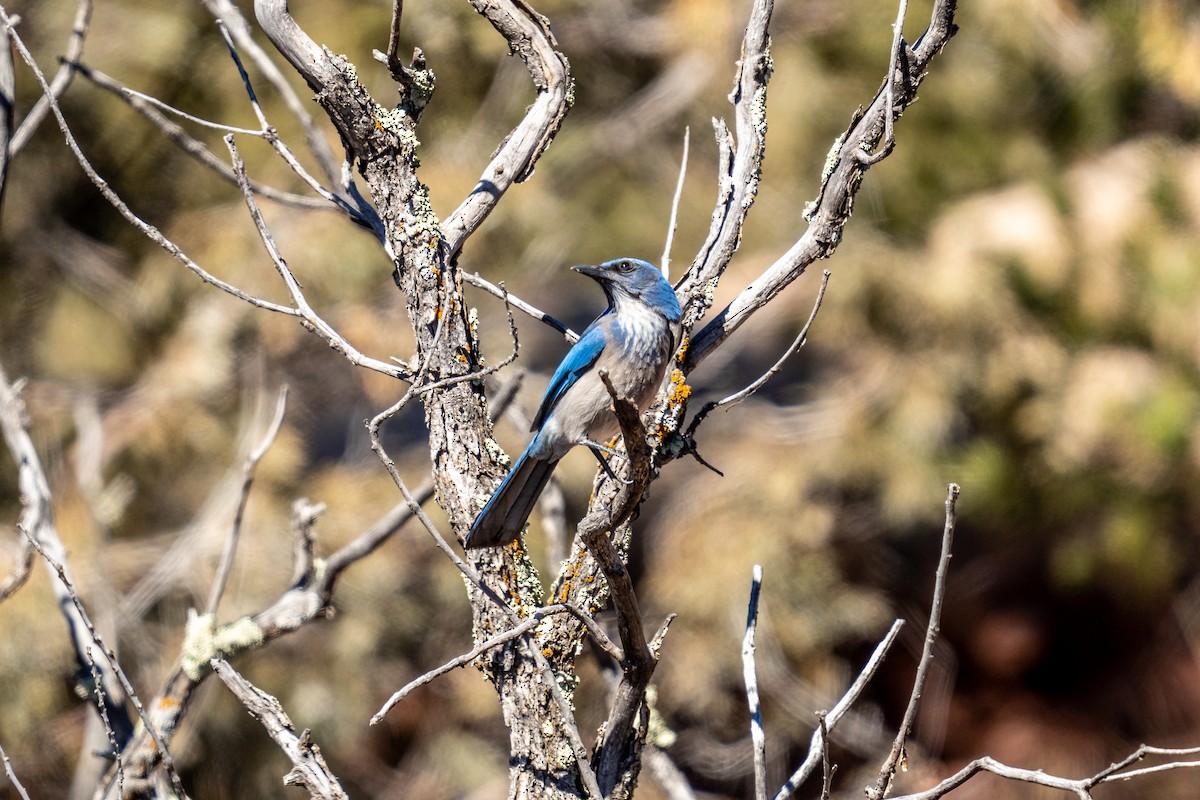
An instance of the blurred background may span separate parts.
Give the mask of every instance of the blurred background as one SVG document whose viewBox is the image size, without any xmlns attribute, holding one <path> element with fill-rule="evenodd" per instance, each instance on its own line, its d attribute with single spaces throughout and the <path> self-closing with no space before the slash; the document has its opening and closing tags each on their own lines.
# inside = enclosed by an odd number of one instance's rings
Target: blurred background
<svg viewBox="0 0 1200 800">
<path fill-rule="evenodd" d="M 668 751 L 705 798 L 747 797 L 753 784 L 740 651 L 752 565 L 766 565 L 758 656 L 773 787 L 800 762 L 818 710 L 831 707 L 896 616 L 910 620 L 885 668 L 835 738 L 835 795 L 859 797 L 885 753 L 906 702 L 928 612 L 947 482 L 963 486 L 941 644 L 901 788 L 923 788 L 979 754 L 1073 778 L 1093 774 L 1141 744 L 1200 745 L 1200 146 L 1200 6 L 1183 0 L 969 0 L 958 11 L 959 30 L 898 126 L 896 152 L 869 173 L 831 268 L 829 293 L 806 348 L 754 398 L 704 423 L 698 445 L 724 479 L 687 460 L 669 465 L 637 521 L 633 566 L 649 625 L 676 611 L 656 677 L 658 710 L 676 737 Z M 10 377 L 25 376 L 32 434 L 50 474 L 58 523 L 85 601 L 113 638 L 143 698 L 153 695 L 177 656 L 187 610 L 203 603 L 236 506 L 239 471 L 284 382 L 291 388 L 286 426 L 259 471 L 221 620 L 264 608 L 290 579 L 289 506 L 299 496 L 329 506 L 316 531 L 323 553 L 351 539 L 400 500 L 368 446 L 362 421 L 397 400 L 406 387 L 351 366 L 298 326 L 207 287 L 123 222 L 85 178 L 50 120 L 13 163 L 0 222 L 0 360 Z M 599 290 L 564 268 L 623 255 L 660 259 L 686 130 L 692 149 L 673 254 L 676 278 L 704 238 L 716 189 L 711 117 L 724 115 L 748 4 L 740 0 L 550 0 L 540 3 L 574 69 L 576 106 L 531 181 L 515 188 L 464 251 L 461 263 L 580 329 L 604 305 Z M 462 579 L 413 525 L 342 578 L 336 615 L 238 660 L 238 666 L 308 728 L 352 796 L 497 798 L 506 792 L 507 741 L 494 693 L 474 669 L 459 670 L 410 696 L 376 728 L 365 723 L 394 689 L 471 646 Z M 776 5 L 765 181 L 719 298 L 728 300 L 803 233 L 802 206 L 816 195 L 826 151 L 885 75 L 895 6 L 866 0 L 809 0 Z M 90 160 L 126 201 L 212 273 L 261 296 L 287 298 L 233 187 L 188 159 L 118 99 L 77 77 L 62 105 Z M 439 83 L 421 127 L 423 176 L 440 216 L 452 211 L 534 95 L 523 66 L 466 3 L 406 2 L 403 45 L 423 47 Z M 82 742 L 95 712 L 73 695 L 74 659 L 41 566 L 0 609 L 0 742 L 33 797 L 63 797 L 95 767 Z M 206 119 L 254 127 L 246 96 L 213 23 L 199 4 L 99 0 L 83 62 Z M 378 358 L 411 355 L 403 304 L 375 243 L 336 214 L 263 204 L 269 224 L 317 310 L 362 350 Z M 176 738 L 175 755 L 194 798 L 284 797 L 285 758 L 223 688 L 209 680 Z M 820 275 L 815 269 L 743 328 L 692 376 L 695 404 L 739 390 L 777 359 L 807 318 Z M 389 2 L 294 3 L 297 17 L 315 39 L 348 56 L 380 103 L 396 96 L 370 49 L 386 48 Z M 44 70 L 64 52 L 75 3 L 59 0 L 8 5 Z M 531 410 L 566 345 L 550 328 L 520 317 L 520 368 L 530 371 L 517 402 Z M 389 425 L 386 441 L 413 487 L 430 469 L 419 410 Z M 0 571 L 10 572 L 16 555 L 17 471 L 0 458 Z M 1195 798 L 1196 778 L 1177 772 L 1103 790 L 1105 797 Z M 469 288 L 493 363 L 512 349 L 501 303 Z M 300 191 L 299 183 L 261 141 L 238 139 L 255 179 Z M 595 466 L 584 453 L 559 469 L 570 515 L 582 512 Z M 955 797 L 1036 798 L 1058 795 L 982 776 Z M 579 716 L 594 731 L 603 698 L 586 654 Z M 298 151 L 302 140 L 278 98 L 256 79 L 268 116 Z M 39 94 L 28 70 L 18 67 L 18 116 Z M 525 444 L 524 429 L 501 421 L 496 435 L 511 452 Z M 912 3 L 906 35 L 924 30 L 928 3 Z M 219 132 L 187 126 L 224 158 Z M 664 796 L 646 774 L 639 797 Z"/>
</svg>

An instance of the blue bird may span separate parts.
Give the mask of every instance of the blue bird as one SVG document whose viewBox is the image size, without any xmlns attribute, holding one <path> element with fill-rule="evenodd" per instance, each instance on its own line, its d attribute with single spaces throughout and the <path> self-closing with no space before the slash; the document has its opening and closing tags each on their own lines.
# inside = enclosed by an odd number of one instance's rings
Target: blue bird
<svg viewBox="0 0 1200 800">
<path fill-rule="evenodd" d="M 612 400 L 598 373 L 605 370 L 618 395 L 633 402 L 644 412 L 660 387 L 681 333 L 681 308 L 672 288 L 655 266 L 637 259 L 625 258 L 596 265 L 577 266 L 573 269 L 598 281 L 607 297 L 608 308 L 588 326 L 554 372 L 530 430 L 536 434 L 472 524 L 465 543 L 468 548 L 502 546 L 516 539 L 525 525 L 556 464 L 577 444 L 588 446 L 611 475 L 603 454 L 611 451 L 602 444 L 619 433 L 619 424 L 612 410 Z"/>
</svg>

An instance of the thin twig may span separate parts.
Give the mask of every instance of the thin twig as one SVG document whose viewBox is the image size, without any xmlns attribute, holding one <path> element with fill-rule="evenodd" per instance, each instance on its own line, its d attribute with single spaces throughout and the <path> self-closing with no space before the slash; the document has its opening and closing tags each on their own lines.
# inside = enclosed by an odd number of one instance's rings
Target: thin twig
<svg viewBox="0 0 1200 800">
<path fill-rule="evenodd" d="M 905 621 L 897 619 L 879 643 L 854 681 L 836 705 L 824 715 L 825 725 L 825 732 L 833 730 L 841 718 L 848 712 L 877 671 L 896 639 Z M 818 727 L 811 737 L 809 750 L 805 759 L 775 795 L 773 800 L 784 800 L 792 796 L 797 789 L 806 781 L 821 763 L 824 743 L 824 734 L 822 728 Z"/>
<path fill-rule="evenodd" d="M 73 64 L 81 59 L 89 30 L 93 7 L 93 0 L 79 0 L 66 52 L 56 73 L 49 83 L 48 93 L 40 97 L 24 118 L 13 136 L 10 146 L 10 157 L 15 157 L 24 147 L 32 137 L 50 109 L 52 100 L 62 96 L 74 78 L 75 72 Z"/>
<path fill-rule="evenodd" d="M 579 335 L 554 317 L 490 282 L 477 274 L 463 271 L 460 275 L 463 282 L 481 289 L 498 298 L 506 299 L 511 305 L 529 316 L 548 325 L 563 335 L 572 344 L 578 341 Z"/>
<path fill-rule="evenodd" d="M 379 723 L 392 708 L 414 690 L 455 669 L 470 663 L 488 651 L 522 636 L 538 627 L 547 615 L 562 613 L 571 613 L 587 625 L 595 640 L 610 656 L 619 661 L 624 657 L 622 651 L 599 627 L 594 620 L 580 609 L 564 604 L 558 604 L 537 609 L 530 613 L 527 619 L 514 627 L 479 644 L 469 652 L 457 657 L 411 681 L 391 696 L 370 720 L 371 726 Z"/>
<path fill-rule="evenodd" d="M 231 135 L 226 135 L 225 141 L 233 162 L 233 169 L 247 207 L 264 246 L 295 305 L 295 314 L 301 317 L 303 326 L 321 338 L 355 365 L 365 367 L 400 380 L 405 380 L 409 377 L 406 369 L 364 355 L 313 310 L 302 290 L 299 282 L 282 256 L 267 225 L 255 198 L 247 177 L 244 163 Z"/>
<path fill-rule="evenodd" d="M 308 790 L 311 796 L 323 800 L 343 800 L 348 797 L 336 777 L 328 767 L 318 748 L 313 742 L 307 729 L 298 735 L 292 722 L 276 698 L 256 687 L 233 668 L 226 660 L 218 658 L 211 661 L 212 669 L 240 701 L 252 717 L 259 721 L 267 732 L 293 764 L 293 768 L 284 778 L 284 784 L 301 786 Z"/>
<path fill-rule="evenodd" d="M 233 565 L 245 510 L 247 505 L 257 465 L 274 441 L 282 425 L 287 403 L 288 387 L 284 384 L 279 391 L 275 412 L 261 441 L 247 456 L 243 466 L 243 479 L 239 500 L 205 610 L 207 615 L 215 615 Z"/>
<path fill-rule="evenodd" d="M 683 139 L 683 145 L 678 179 L 672 203 L 669 224 L 661 264 L 661 269 L 665 279 L 670 280 L 670 257 L 674 236 L 677 229 L 678 212 L 685 180 L 689 156 L 690 134 L 690 126 L 686 126 Z"/>
<path fill-rule="evenodd" d="M 120 666 L 113 650 L 109 648 L 87 613 L 72 582 L 67 575 L 65 566 L 53 557 L 38 540 L 26 532 L 34 547 L 42 558 L 54 571 L 62 585 L 67 589 L 71 601 L 91 640 L 105 657 L 114 675 L 124 690 L 125 694 L 133 704 L 143 725 L 157 746 L 162 763 L 174 790 L 179 798 L 187 798 L 172 757 L 166 746 L 166 741 L 161 732 L 156 727 L 140 701 L 132 684 Z"/>
<path fill-rule="evenodd" d="M 750 713 L 750 721 L 755 782 L 755 799 L 766 800 L 767 796 L 766 773 L 766 738 L 763 726 L 762 713 L 758 687 L 755 660 L 755 640 L 758 618 L 758 608 L 763 576 L 763 567 L 757 564 L 753 568 L 753 573 L 746 625 L 742 649 L 743 673 Z"/>
<path fill-rule="evenodd" d="M 389 29 L 389 40 L 386 54 L 388 63 L 390 67 L 399 63 L 398 55 L 400 38 L 400 34 L 403 5 L 403 0 L 392 0 L 392 17 Z"/>
<path fill-rule="evenodd" d="M 14 132 L 16 92 L 14 64 L 7 25 L 0 25 L 0 207 L 1 207 L 7 184 L 7 178 L 13 154 L 11 144 Z"/>
<path fill-rule="evenodd" d="M 248 54 L 255 65 L 283 101 L 304 132 L 305 142 L 329 182 L 336 183 L 340 176 L 339 163 L 314 120 L 307 110 L 306 99 L 302 100 L 294 90 L 291 84 L 264 50 L 255 40 L 248 22 L 232 0 L 201 0 L 213 16 L 224 23 L 238 48 Z"/>
<path fill-rule="evenodd" d="M 82 668 L 87 662 L 86 649 L 95 641 L 88 638 L 89 624 L 74 590 L 67 566 L 67 550 L 60 537 L 55 522 L 50 487 L 40 458 L 29 434 L 26 410 L 18 392 L 20 385 L 10 385 L 2 367 L 0 367 L 0 431 L 17 467 L 18 489 L 24 505 L 18 528 L 31 550 L 43 555 L 43 562 L 51 576 L 51 587 L 67 629 L 67 633 L 78 663 Z M 115 659 L 104 651 L 105 662 L 99 665 L 103 687 L 113 727 L 119 731 L 119 741 L 123 744 L 132 735 L 133 723 L 126 709 L 119 679 L 115 675 L 118 669 Z"/>
<path fill-rule="evenodd" d="M 24 787 L 17 777 L 12 767 L 9 757 L 2 747 L 0 747 L 0 759 L 4 764 L 5 774 L 23 800 L 31 800 Z"/>
<path fill-rule="evenodd" d="M 373 231 L 379 241 L 386 244 L 387 240 L 385 227 L 375 210 L 355 191 L 348 193 L 354 203 L 326 188 L 306 170 L 270 124 L 259 102 L 248 74 L 242 62 L 229 28 L 222 20 L 218 20 L 217 25 L 245 88 L 253 111 L 262 129 L 254 134 L 265 139 L 295 174 L 314 191 L 343 210 L 353 221 Z M 354 187 L 347 170 L 343 172 L 343 181 L 349 190 Z"/>
<path fill-rule="evenodd" d="M 86 650 L 87 661 L 92 677 L 96 704 L 111 751 L 113 757 L 119 798 L 124 796 L 124 775 L 125 771 L 122 759 L 121 747 L 109 719 L 104 692 L 104 682 L 101 674 L 92 655 L 92 650 L 90 646 Z"/>
<path fill-rule="evenodd" d="M 299 316 L 299 310 L 261 299 L 247 293 L 207 272 L 155 227 L 135 214 L 99 174 L 87 159 L 70 128 L 56 99 L 50 94 L 51 90 L 43 73 L 16 31 L 12 30 L 11 35 L 13 43 L 24 62 L 29 66 L 49 103 L 65 141 L 83 170 L 105 199 L 133 226 L 205 282 L 255 307 L 291 316 Z M 4 9 L 0 6 L 0 22 L 11 27 L 10 17 Z"/>
<path fill-rule="evenodd" d="M 1122 773 L 1113 773 L 1111 766 L 1091 777 L 1082 779 L 1071 779 L 1048 774 L 1041 770 L 1033 770 L 1009 766 L 989 757 L 982 757 L 971 762 L 949 777 L 927 790 L 893 798 L 893 800 L 937 800 L 952 792 L 981 772 L 987 772 L 1008 780 L 1041 786 L 1072 794 L 1081 800 L 1092 800 L 1091 790 L 1097 785 L 1132 779 L 1171 770 L 1200 768 L 1200 760 L 1190 761 L 1177 761 Z M 1160 748 L 1143 745 L 1122 762 L 1125 766 L 1147 755 L 1191 755 L 1200 754 L 1200 747 L 1178 749 Z"/>
<path fill-rule="evenodd" d="M 821 800 L 830 800 L 833 774 L 836 770 L 836 766 L 832 766 L 829 757 L 829 743 L 828 728 L 825 713 L 819 713 L 818 718 L 821 737 L 822 781 Z"/>
<path fill-rule="evenodd" d="M 900 0 L 896 21 L 893 26 L 893 37 L 890 54 L 888 75 L 886 83 L 885 98 L 884 131 L 882 146 L 875 153 L 869 153 L 860 149 L 856 151 L 859 162 L 865 167 L 873 166 L 888 156 L 895 148 L 894 119 L 896 115 L 894 97 L 894 84 L 896 79 L 905 80 L 899 59 L 903 44 L 903 25 L 907 8 L 907 0 Z"/>
<path fill-rule="evenodd" d="M 823 271 L 822 280 L 809 317 L 795 339 L 768 371 L 743 389 L 720 400 L 707 403 L 694 417 L 685 434 L 685 439 L 693 436 L 699 425 L 711 411 L 722 407 L 734 405 L 743 401 L 755 393 L 783 368 L 786 361 L 806 344 L 808 335 L 822 304 L 831 274 L 829 269 Z"/>
<path fill-rule="evenodd" d="M 945 503 L 945 519 L 940 556 L 935 576 L 935 585 L 923 648 L 907 707 L 889 755 L 882 766 L 875 786 L 866 790 L 870 800 L 882 800 L 887 794 L 896 771 L 901 761 L 905 759 L 905 748 L 906 738 L 911 732 L 924 690 L 926 676 L 933 657 L 933 648 L 940 631 L 940 619 L 945 597 L 946 580 L 951 556 L 956 517 L 956 505 L 960 492 L 958 484 L 952 483 L 947 486 L 947 497 Z"/>
</svg>

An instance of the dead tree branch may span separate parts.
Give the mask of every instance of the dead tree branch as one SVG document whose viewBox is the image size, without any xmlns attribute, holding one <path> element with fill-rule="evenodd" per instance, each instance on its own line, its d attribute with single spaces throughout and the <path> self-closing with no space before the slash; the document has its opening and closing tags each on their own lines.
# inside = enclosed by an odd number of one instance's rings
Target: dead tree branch
<svg viewBox="0 0 1200 800">
<path fill-rule="evenodd" d="M 293 768 L 283 779 L 284 785 L 304 787 L 312 797 L 324 800 L 343 800 L 348 797 L 329 768 L 307 729 L 297 734 L 291 720 L 277 699 L 252 684 L 222 658 L 211 661 L 212 669 L 244 706 L 252 717 L 259 721 L 293 764 Z"/>
</svg>

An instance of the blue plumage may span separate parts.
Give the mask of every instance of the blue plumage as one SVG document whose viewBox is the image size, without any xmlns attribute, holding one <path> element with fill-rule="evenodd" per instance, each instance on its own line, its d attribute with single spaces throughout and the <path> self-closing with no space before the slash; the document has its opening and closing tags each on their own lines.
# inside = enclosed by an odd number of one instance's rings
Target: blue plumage
<svg viewBox="0 0 1200 800">
<path fill-rule="evenodd" d="M 611 399 L 597 372 L 604 369 L 618 394 L 645 410 L 662 383 L 667 365 L 679 342 L 681 311 L 673 290 L 656 267 L 638 259 L 624 258 L 598 265 L 578 266 L 573 269 L 598 281 L 606 294 L 609 308 L 591 323 L 555 370 L 531 428 L 536 434 L 473 523 L 465 543 L 468 548 L 506 545 L 519 535 L 558 461 L 575 445 L 582 444 L 594 448 L 620 431 L 611 407 Z"/>
</svg>

